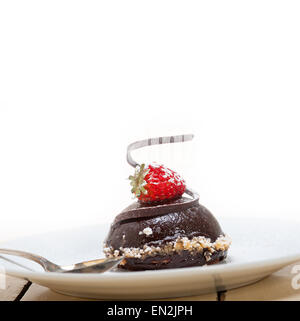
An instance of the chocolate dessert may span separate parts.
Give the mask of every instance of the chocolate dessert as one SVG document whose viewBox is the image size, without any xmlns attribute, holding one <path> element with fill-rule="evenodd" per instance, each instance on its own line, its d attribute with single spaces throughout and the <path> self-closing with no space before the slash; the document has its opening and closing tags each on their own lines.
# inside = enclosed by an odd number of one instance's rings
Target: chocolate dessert
<svg viewBox="0 0 300 321">
<path fill-rule="evenodd" d="M 107 257 L 116 257 L 124 254 L 124 259 L 118 267 L 130 270 L 146 270 L 176 268 L 218 263 L 226 258 L 228 249 L 230 245 L 230 238 L 225 235 L 216 219 L 204 206 L 199 203 L 199 196 L 185 186 L 185 181 L 175 172 L 161 165 L 153 164 L 147 166 L 143 165 L 139 166 L 130 156 L 130 150 L 159 143 L 180 142 L 192 139 L 193 135 L 183 135 L 179 136 L 165 137 L 137 142 L 129 146 L 127 158 L 129 163 L 137 169 L 135 175 L 130 177 L 133 192 L 139 199 L 126 208 L 115 218 L 105 242 L 104 251 Z"/>
</svg>

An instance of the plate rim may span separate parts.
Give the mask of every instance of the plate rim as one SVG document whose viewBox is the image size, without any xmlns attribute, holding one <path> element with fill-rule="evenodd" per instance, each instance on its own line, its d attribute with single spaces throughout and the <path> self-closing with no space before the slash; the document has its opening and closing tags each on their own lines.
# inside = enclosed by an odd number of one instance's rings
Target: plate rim
<svg viewBox="0 0 300 321">
<path fill-rule="evenodd" d="M 11 276 L 24 279 L 55 280 L 81 280 L 90 281 L 121 280 L 119 279 L 125 280 L 124 275 L 126 275 L 126 279 L 130 280 L 139 278 L 148 279 L 153 279 L 153 276 L 158 279 L 163 278 L 167 275 L 173 277 L 186 275 L 190 276 L 205 275 L 210 275 L 214 273 L 220 273 L 224 274 L 245 271 L 252 269 L 274 267 L 278 266 L 278 270 L 282 267 L 298 261 L 300 260 L 300 249 L 291 255 L 284 255 L 272 258 L 255 260 L 248 262 L 232 262 L 217 264 L 191 267 L 157 270 L 113 272 L 107 273 L 79 273 L 65 273 L 38 271 L 31 271 L 19 268 L 5 267 L 5 273 Z M 37 237 L 58 232 L 59 233 L 66 231 L 73 231 L 73 229 L 59 229 L 47 232 L 34 234 L 1 242 L 5 247 L 5 243 L 17 242 L 24 239 Z M 294 224 L 296 223 L 300 225 L 300 221 L 276 219 L 276 221 Z M 230 220 L 241 220 L 241 217 L 223 217 L 221 221 Z M 247 217 L 242 219 L 245 220 L 257 221 L 258 217 Z M 107 223 L 101 223 L 96 225 L 107 228 L 110 225 Z M 95 224 L 75 228 L 78 229 L 95 226 Z M 230 252 L 227 259 L 230 258 Z"/>
<path fill-rule="evenodd" d="M 181 276 L 186 274 L 190 277 L 201 274 L 202 275 L 210 275 L 214 273 L 222 272 L 222 274 L 245 271 L 253 269 L 271 267 L 279 268 L 291 264 L 300 260 L 300 254 L 296 254 L 270 259 L 249 262 L 226 264 L 180 268 L 160 270 L 150 270 L 142 271 L 107 273 L 64 273 L 55 272 L 33 271 L 9 269 L 5 269 L 5 273 L 11 276 L 29 279 L 54 280 L 77 280 L 92 281 L 99 280 L 97 281 L 110 280 L 124 280 L 124 275 L 126 275 L 126 279 L 130 281 L 137 278 L 148 279 L 153 279 L 153 275 L 157 278 L 165 278 L 166 274 L 172 277 Z"/>
</svg>

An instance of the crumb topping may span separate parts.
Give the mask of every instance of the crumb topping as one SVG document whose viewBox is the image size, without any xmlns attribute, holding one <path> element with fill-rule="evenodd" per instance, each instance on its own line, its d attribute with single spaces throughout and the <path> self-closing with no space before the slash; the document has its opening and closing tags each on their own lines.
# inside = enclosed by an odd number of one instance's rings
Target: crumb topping
<svg viewBox="0 0 300 321">
<path fill-rule="evenodd" d="M 186 237 L 179 237 L 174 241 L 168 242 L 161 246 L 150 246 L 146 244 L 141 248 L 125 248 L 121 247 L 117 250 L 114 249 L 105 245 L 103 250 L 106 256 L 110 258 L 116 257 L 121 254 L 128 258 L 143 258 L 147 256 L 153 256 L 161 254 L 170 254 L 174 252 L 179 252 L 183 250 L 189 250 L 192 254 L 203 253 L 203 254 L 208 262 L 211 258 L 211 255 L 216 251 L 224 251 L 228 249 L 231 243 L 231 238 L 227 235 L 222 235 L 217 238 L 215 242 L 211 242 L 211 240 L 202 236 L 193 237 L 191 240 Z M 149 228 L 147 228 L 142 231 L 146 234 L 144 231 Z M 150 228 L 152 235 L 152 230 Z"/>
<path fill-rule="evenodd" d="M 140 235 L 144 234 L 148 236 L 152 234 L 153 234 L 153 232 L 151 228 L 149 227 L 145 228 L 144 227 L 143 231 L 140 231 L 139 234 Z"/>
</svg>

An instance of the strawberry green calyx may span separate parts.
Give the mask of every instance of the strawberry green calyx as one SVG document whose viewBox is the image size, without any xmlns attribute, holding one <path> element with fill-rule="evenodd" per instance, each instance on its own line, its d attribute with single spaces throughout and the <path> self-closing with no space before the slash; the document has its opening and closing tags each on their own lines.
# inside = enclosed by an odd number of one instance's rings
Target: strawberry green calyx
<svg viewBox="0 0 300 321">
<path fill-rule="evenodd" d="M 132 188 L 131 191 L 138 199 L 141 203 L 153 203 L 162 202 L 181 197 L 184 192 L 185 188 L 185 181 L 175 172 L 168 168 L 163 165 L 155 163 L 152 163 L 146 166 L 144 164 L 136 166 L 134 176 L 129 177 Z"/>
<path fill-rule="evenodd" d="M 142 165 L 137 165 L 135 168 L 135 172 L 133 176 L 131 175 L 129 176 L 130 184 L 132 187 L 131 192 L 137 197 L 141 196 L 141 194 L 147 195 L 147 191 L 144 187 L 147 183 L 145 179 L 146 175 L 149 173 L 149 169 L 147 168 L 145 168 L 145 164 L 140 164 Z"/>
</svg>

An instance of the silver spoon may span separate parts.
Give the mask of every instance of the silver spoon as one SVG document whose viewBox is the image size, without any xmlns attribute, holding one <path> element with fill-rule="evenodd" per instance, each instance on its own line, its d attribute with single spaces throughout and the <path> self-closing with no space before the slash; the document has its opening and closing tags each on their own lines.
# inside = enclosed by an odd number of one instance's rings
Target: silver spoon
<svg viewBox="0 0 300 321">
<path fill-rule="evenodd" d="M 22 257 L 26 259 L 31 260 L 41 265 L 46 272 L 73 273 L 102 273 L 111 269 L 124 259 L 123 255 L 116 258 L 108 258 L 86 261 L 66 266 L 61 266 L 53 263 L 41 256 L 34 254 L 26 252 L 9 249 L 0 249 L 0 253 L 3 254 L 18 256 Z M 17 263 L 9 259 L 8 261 L 23 267 L 28 268 Z"/>
</svg>

